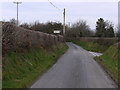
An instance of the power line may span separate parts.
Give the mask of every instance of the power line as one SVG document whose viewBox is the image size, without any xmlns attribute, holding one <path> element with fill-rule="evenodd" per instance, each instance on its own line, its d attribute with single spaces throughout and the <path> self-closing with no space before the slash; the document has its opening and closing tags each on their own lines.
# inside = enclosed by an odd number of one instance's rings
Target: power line
<svg viewBox="0 0 120 90">
<path fill-rule="evenodd" d="M 62 10 L 60 9 L 56 6 L 49 0 L 48 0 L 50 4 L 54 7 L 59 10 Z"/>
<path fill-rule="evenodd" d="M 63 16 L 63 35 L 65 35 L 65 9 L 64 7 Z M 57 9 L 63 11 L 57 7 L 51 2 L 48 0 L 51 5 Z"/>
</svg>

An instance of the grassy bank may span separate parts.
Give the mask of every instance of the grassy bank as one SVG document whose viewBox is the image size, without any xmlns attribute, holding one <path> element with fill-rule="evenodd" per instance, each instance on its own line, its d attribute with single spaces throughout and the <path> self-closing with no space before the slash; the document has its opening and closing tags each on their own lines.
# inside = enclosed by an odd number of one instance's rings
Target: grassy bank
<svg viewBox="0 0 120 90">
<path fill-rule="evenodd" d="M 120 67 L 118 59 L 119 61 L 120 59 L 120 42 L 119 44 L 111 45 L 112 46 L 105 45 L 101 45 L 97 43 L 89 42 L 79 41 L 76 40 L 72 41 L 72 42 L 80 46 L 89 51 L 98 52 L 102 52 L 103 54 L 103 55 L 99 57 L 95 57 L 95 59 L 104 69 L 116 83 L 119 84 L 120 87 Z"/>
<path fill-rule="evenodd" d="M 50 49 L 48 52 L 48 50 L 40 49 L 41 48 L 36 49 L 32 49 L 28 51 L 23 52 L 25 53 L 17 52 L 10 52 L 4 55 L 3 58 L 3 88 L 19 88 L 28 87 L 38 76 L 44 72 L 55 63 L 57 58 L 65 52 L 68 48 L 66 44 L 61 44 L 61 45 L 53 50 Z"/>
<path fill-rule="evenodd" d="M 110 47 L 103 55 L 99 57 L 95 57 L 95 59 L 101 66 L 102 64 L 102 66 L 105 70 L 113 79 L 114 81 L 115 79 L 115 82 L 119 83 L 120 86 L 120 81 L 118 80 L 118 76 L 120 78 L 119 74 L 120 76 L 120 72 L 118 72 L 118 68 L 120 68 L 120 66 L 118 62 L 119 59 L 120 61 L 120 56 L 119 58 L 120 52 L 120 48 L 119 48 L 114 45 L 110 46 Z"/>
<path fill-rule="evenodd" d="M 76 44 L 89 51 L 98 52 L 102 53 L 106 51 L 107 50 L 109 46 L 107 45 L 101 45 L 97 43 L 89 42 L 87 42 L 74 40 L 72 41 L 75 45 Z"/>
</svg>

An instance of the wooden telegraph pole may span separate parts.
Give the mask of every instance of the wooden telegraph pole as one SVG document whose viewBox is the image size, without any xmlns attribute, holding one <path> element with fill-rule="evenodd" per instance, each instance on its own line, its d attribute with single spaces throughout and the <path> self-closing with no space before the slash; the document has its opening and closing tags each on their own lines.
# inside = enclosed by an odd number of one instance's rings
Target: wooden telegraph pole
<svg viewBox="0 0 120 90">
<path fill-rule="evenodd" d="M 18 24 L 18 4 L 21 4 L 23 2 L 14 2 L 12 3 L 17 4 L 17 26 Z"/>
<path fill-rule="evenodd" d="M 65 9 L 64 7 L 63 18 L 63 35 L 65 35 Z"/>
</svg>

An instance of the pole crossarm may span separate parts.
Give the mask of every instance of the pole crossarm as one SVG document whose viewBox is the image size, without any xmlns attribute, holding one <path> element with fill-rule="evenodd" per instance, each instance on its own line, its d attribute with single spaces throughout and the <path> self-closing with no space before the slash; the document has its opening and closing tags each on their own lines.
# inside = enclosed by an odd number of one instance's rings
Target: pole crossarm
<svg viewBox="0 0 120 90">
<path fill-rule="evenodd" d="M 23 2 L 12 2 L 15 4 L 21 4 Z"/>
</svg>

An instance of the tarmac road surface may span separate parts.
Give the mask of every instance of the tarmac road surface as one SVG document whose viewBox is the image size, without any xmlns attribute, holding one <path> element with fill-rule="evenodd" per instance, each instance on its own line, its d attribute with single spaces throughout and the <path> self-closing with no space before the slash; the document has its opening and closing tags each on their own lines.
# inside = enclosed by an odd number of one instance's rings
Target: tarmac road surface
<svg viewBox="0 0 120 90">
<path fill-rule="evenodd" d="M 113 80 L 109 77 L 105 71 L 99 66 L 97 62 L 92 58 L 95 56 L 82 48 L 74 44 L 69 42 L 67 44 L 69 47 L 68 51 L 60 57 L 56 63 L 47 71 L 41 76 L 39 78 L 30 88 L 113 88 L 117 87 Z"/>
</svg>

